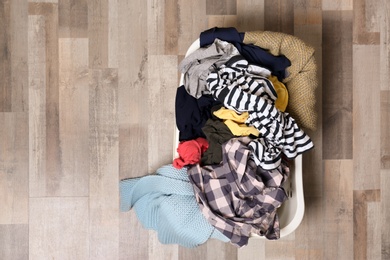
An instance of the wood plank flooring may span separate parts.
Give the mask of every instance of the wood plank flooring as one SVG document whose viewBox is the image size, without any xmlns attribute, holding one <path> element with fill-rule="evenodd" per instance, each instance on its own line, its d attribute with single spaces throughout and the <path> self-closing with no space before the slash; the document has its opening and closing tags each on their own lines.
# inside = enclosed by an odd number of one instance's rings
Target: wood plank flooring
<svg viewBox="0 0 390 260">
<path fill-rule="evenodd" d="M 268 259 L 390 259 L 390 2 L 386 0 L 175 0 L 1 0 L 0 6 L 0 259 L 142 259 L 161 260 L 222 259 L 235 260 Z M 307 131 L 315 143 L 315 148 L 304 155 L 304 182 L 306 209 L 302 224 L 294 233 L 278 241 L 251 239 L 249 245 L 241 249 L 213 240 L 195 249 L 188 249 L 173 245 L 161 245 L 154 232 L 143 229 L 133 212 L 119 213 L 118 181 L 123 178 L 142 176 L 154 171 L 160 166 L 171 162 L 174 124 L 174 97 L 179 77 L 177 67 L 189 46 L 202 31 L 215 26 L 235 26 L 239 31 L 262 30 L 278 31 L 296 35 L 316 49 L 320 86 L 317 91 L 318 131 Z"/>
</svg>

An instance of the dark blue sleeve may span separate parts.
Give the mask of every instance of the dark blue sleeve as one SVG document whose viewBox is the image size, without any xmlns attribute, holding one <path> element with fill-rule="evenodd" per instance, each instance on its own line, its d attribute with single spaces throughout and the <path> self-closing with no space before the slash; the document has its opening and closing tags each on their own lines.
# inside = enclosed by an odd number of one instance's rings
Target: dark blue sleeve
<svg viewBox="0 0 390 260">
<path fill-rule="evenodd" d="M 268 69 L 281 81 L 287 76 L 286 71 L 287 67 L 291 66 L 291 63 L 289 59 L 283 55 L 275 56 L 263 49 L 258 46 L 251 44 L 242 44 L 240 53 L 249 63 L 258 65 L 264 67 Z"/>
<path fill-rule="evenodd" d="M 249 63 L 258 65 L 269 69 L 281 82 L 286 76 L 286 68 L 292 65 L 289 59 L 283 55 L 275 56 L 270 53 L 266 50 L 258 46 L 251 44 L 244 44 L 243 41 L 245 33 L 239 33 L 234 27 L 222 28 L 214 27 L 202 32 L 200 35 L 200 46 L 203 47 L 212 44 L 216 38 L 225 41 L 232 43 L 237 49 L 240 53 Z"/>
<path fill-rule="evenodd" d="M 225 41 L 232 43 L 238 43 L 243 42 L 244 37 L 244 33 L 239 33 L 234 27 L 222 28 L 214 27 L 202 32 L 200 35 L 200 46 L 203 47 L 212 44 L 216 38 Z"/>
<path fill-rule="evenodd" d="M 175 108 L 176 124 L 179 131 L 179 141 L 190 140 L 195 139 L 198 137 L 205 137 L 202 128 L 206 122 L 212 115 L 210 111 L 211 107 L 217 104 L 220 104 L 220 102 L 213 99 L 211 95 L 204 95 L 197 99 L 190 95 L 186 90 L 184 86 L 181 86 L 177 89 L 175 103 Z"/>
</svg>

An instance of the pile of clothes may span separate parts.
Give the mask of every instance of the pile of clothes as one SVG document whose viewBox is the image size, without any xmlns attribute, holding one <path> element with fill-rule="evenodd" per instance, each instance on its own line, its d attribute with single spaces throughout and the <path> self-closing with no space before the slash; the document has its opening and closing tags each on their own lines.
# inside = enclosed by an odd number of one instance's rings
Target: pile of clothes
<svg viewBox="0 0 390 260">
<path fill-rule="evenodd" d="M 278 239 L 280 235 L 279 220 L 277 210 L 288 197 L 282 185 L 289 176 L 289 161 L 313 147 L 313 142 L 286 110 L 289 99 L 289 92 L 282 82 L 289 74 L 287 69 L 291 64 L 290 60 L 282 55 L 274 55 L 256 45 L 243 43 L 244 33 L 240 33 L 234 28 L 212 28 L 200 34 L 200 47 L 182 60 L 178 67 L 183 75 L 182 85 L 177 89 L 175 105 L 176 123 L 179 133 L 178 156 L 171 165 L 163 166 L 185 172 L 186 176 L 182 176 L 181 184 L 193 190 L 184 196 L 193 202 L 185 205 L 195 205 L 207 224 L 203 223 L 203 229 L 187 225 L 181 229 L 179 221 L 160 225 L 177 226 L 169 230 L 189 230 L 189 234 L 196 233 L 201 238 L 197 240 L 187 235 L 175 235 L 173 239 L 160 239 L 164 243 L 176 243 L 190 248 L 205 241 L 205 237 L 211 237 L 224 241 L 228 241 L 239 247 L 246 246 L 252 233 L 271 239 Z M 144 227 L 158 229 L 145 222 L 147 213 L 154 214 L 153 219 L 176 219 L 165 215 L 174 214 L 175 210 L 163 211 L 165 204 L 150 203 L 150 197 L 159 193 L 149 188 L 150 194 L 146 190 L 140 191 L 147 199 L 147 205 L 134 193 L 135 183 L 139 180 L 122 180 L 121 185 L 121 206 L 124 211 L 133 208 L 140 208 Z M 178 193 L 165 188 L 162 201 L 169 201 L 168 197 Z M 174 205 L 182 205 L 177 200 Z M 167 175 L 163 178 L 173 178 Z M 150 210 L 150 204 L 155 208 Z"/>
</svg>

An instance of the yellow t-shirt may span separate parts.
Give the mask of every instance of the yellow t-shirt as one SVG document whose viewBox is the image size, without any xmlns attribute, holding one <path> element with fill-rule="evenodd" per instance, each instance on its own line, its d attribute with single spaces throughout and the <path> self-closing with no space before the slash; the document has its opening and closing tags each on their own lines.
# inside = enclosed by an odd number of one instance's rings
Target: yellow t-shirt
<svg viewBox="0 0 390 260">
<path fill-rule="evenodd" d="M 245 123 L 249 115 L 248 112 L 244 112 L 241 114 L 239 114 L 232 110 L 222 107 L 222 108 L 214 112 L 213 114 L 217 117 L 223 120 L 223 121 L 228 127 L 233 134 L 233 135 L 240 136 L 248 136 L 251 134 L 255 136 L 259 136 L 259 132 L 255 127 L 251 126 L 247 126 Z"/>
<path fill-rule="evenodd" d="M 283 112 L 285 111 L 288 104 L 288 92 L 286 87 L 283 83 L 278 80 L 276 76 L 271 75 L 268 79 L 271 81 L 277 94 L 277 99 L 275 102 L 275 107 L 281 111 Z"/>
</svg>

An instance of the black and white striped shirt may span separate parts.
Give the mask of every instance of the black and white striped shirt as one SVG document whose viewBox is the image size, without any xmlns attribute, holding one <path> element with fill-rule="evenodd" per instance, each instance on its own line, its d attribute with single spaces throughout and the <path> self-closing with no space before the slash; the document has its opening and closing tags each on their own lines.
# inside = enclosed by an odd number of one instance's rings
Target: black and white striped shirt
<svg viewBox="0 0 390 260">
<path fill-rule="evenodd" d="M 298 155 L 310 149 L 314 146 L 309 136 L 303 132 L 292 117 L 288 113 L 279 111 L 275 106 L 275 102 L 277 95 L 272 83 L 265 77 L 252 73 L 258 69 L 250 65 L 242 56 L 235 56 L 224 65 L 219 68 L 214 72 L 210 73 L 207 79 L 207 85 L 212 95 L 217 99 L 223 103 L 226 108 L 232 109 L 239 113 L 249 111 L 249 116 L 245 124 L 251 125 L 258 129 L 260 133 L 260 137 L 252 141 L 248 145 L 255 155 L 253 159 L 256 163 L 264 169 L 269 170 L 274 169 L 280 165 L 282 152 L 288 158 L 293 159 Z"/>
</svg>

